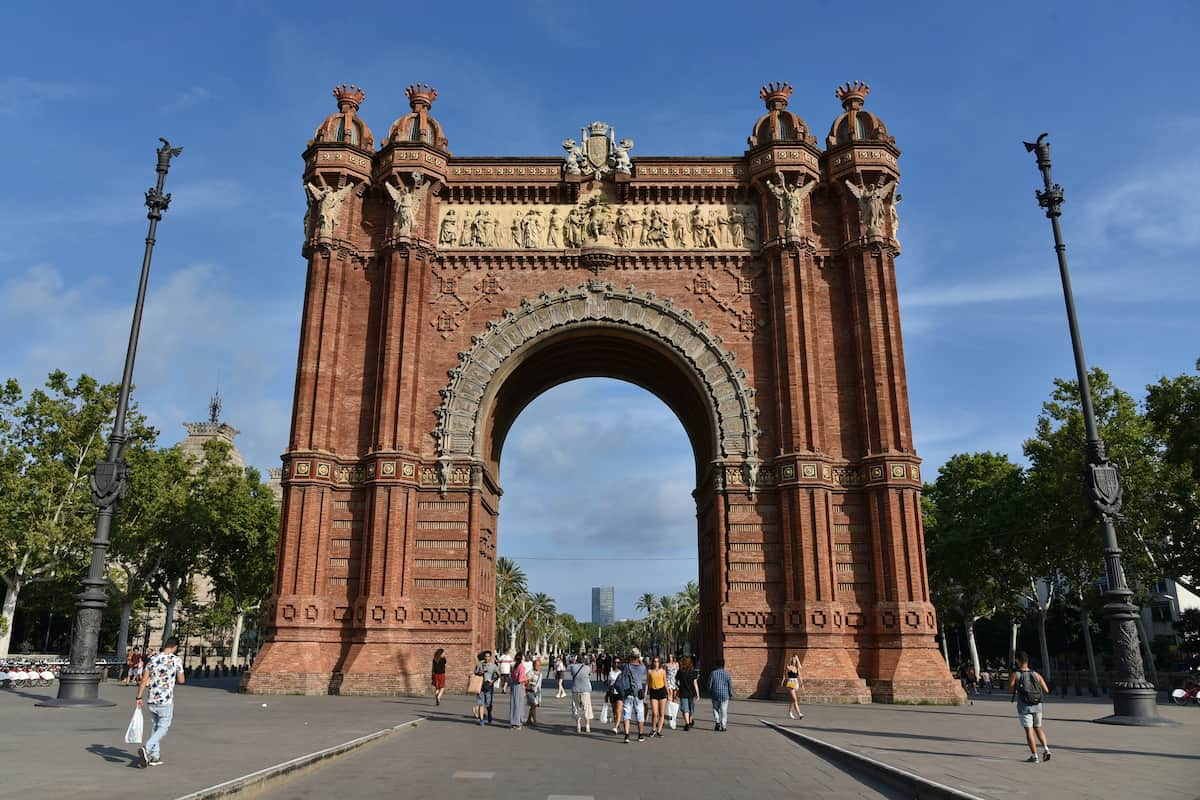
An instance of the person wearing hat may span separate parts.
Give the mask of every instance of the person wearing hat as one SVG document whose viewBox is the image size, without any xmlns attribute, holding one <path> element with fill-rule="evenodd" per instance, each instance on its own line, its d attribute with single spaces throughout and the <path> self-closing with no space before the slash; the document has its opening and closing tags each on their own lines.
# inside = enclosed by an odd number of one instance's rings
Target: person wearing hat
<svg viewBox="0 0 1200 800">
<path fill-rule="evenodd" d="M 636 721 L 638 732 L 637 742 L 644 742 L 645 696 L 647 680 L 647 668 L 641 661 L 641 651 L 636 647 L 631 650 L 631 660 L 625 665 L 618 681 L 623 698 L 624 736 L 624 743 L 630 742 L 630 721 Z"/>
</svg>

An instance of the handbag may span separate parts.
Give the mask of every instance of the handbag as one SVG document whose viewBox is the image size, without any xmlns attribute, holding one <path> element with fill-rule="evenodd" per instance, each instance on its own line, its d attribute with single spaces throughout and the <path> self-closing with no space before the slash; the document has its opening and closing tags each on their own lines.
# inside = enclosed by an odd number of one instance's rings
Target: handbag
<svg viewBox="0 0 1200 800">
<path fill-rule="evenodd" d="M 675 701 L 669 701 L 667 705 L 666 712 L 668 719 L 668 723 L 671 729 L 675 731 L 677 724 L 677 716 L 680 710 L 680 704 Z"/>
<path fill-rule="evenodd" d="M 470 678 L 468 683 L 467 692 L 468 695 L 473 695 L 478 694 L 482 691 L 483 683 L 483 676 L 479 674 L 473 674 Z"/>
</svg>

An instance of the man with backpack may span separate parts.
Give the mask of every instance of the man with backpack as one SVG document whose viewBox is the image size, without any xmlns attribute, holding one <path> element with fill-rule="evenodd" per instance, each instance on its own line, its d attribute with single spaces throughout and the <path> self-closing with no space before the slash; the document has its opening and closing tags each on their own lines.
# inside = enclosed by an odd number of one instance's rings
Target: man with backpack
<svg viewBox="0 0 1200 800">
<path fill-rule="evenodd" d="M 1029 668 L 1029 655 L 1023 651 L 1016 652 L 1017 668 L 1011 676 L 1008 687 L 1010 694 L 1017 703 L 1019 717 L 1032 755 L 1027 759 L 1028 763 L 1039 763 L 1037 744 L 1040 742 L 1045 751 L 1040 761 L 1048 761 L 1052 757 L 1043 726 L 1043 698 L 1049 691 L 1047 684 L 1039 673 Z"/>
<path fill-rule="evenodd" d="M 630 743 L 630 720 L 637 722 L 638 735 L 637 742 L 644 742 L 645 701 L 645 689 L 647 681 L 647 668 L 641 661 L 641 654 L 639 648 L 632 648 L 630 661 L 626 663 L 614 684 L 623 699 L 624 743 Z"/>
</svg>

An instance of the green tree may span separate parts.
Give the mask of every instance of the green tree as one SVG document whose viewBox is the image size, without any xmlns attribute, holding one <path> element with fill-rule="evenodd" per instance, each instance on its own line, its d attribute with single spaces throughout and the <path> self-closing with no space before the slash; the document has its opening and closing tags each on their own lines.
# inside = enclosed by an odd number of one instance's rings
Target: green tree
<svg viewBox="0 0 1200 800">
<path fill-rule="evenodd" d="M 1024 451 L 1031 464 L 1028 474 L 1033 539 L 1040 544 L 1041 577 L 1048 581 L 1051 598 L 1068 586 L 1089 587 L 1104 574 L 1102 536 L 1099 522 L 1084 498 L 1080 478 L 1086 463 L 1086 438 L 1077 382 L 1057 378 L 1050 399 L 1044 403 L 1033 437 L 1025 442 Z M 1154 577 L 1152 542 L 1159 512 L 1156 507 L 1160 464 L 1159 452 L 1149 424 L 1132 397 L 1115 386 L 1105 371 L 1092 369 L 1089 379 L 1097 424 L 1110 460 L 1120 469 L 1125 501 L 1117 532 L 1124 542 L 1125 566 L 1132 579 Z M 1044 669 L 1052 669 L 1045 642 L 1045 621 L 1051 599 L 1037 607 Z M 1081 602 L 1080 621 L 1086 641 L 1090 636 L 1089 603 Z"/>
<path fill-rule="evenodd" d="M 511 559 L 500 555 L 496 562 L 496 603 L 497 639 L 507 639 L 507 651 L 510 655 L 515 654 L 517 645 L 517 635 L 531 611 L 528 607 L 528 582 L 524 571 Z"/>
<path fill-rule="evenodd" d="M 231 659 L 236 664 L 246 616 L 260 608 L 270 593 L 275 570 L 279 515 L 270 488 L 261 481 L 260 474 L 252 468 L 241 468 L 229 461 L 229 445 L 213 441 L 206 444 L 204 460 L 197 472 L 190 502 L 194 507 L 194 525 L 202 531 L 206 545 L 200 559 L 200 567 L 211 581 L 217 597 L 227 600 L 233 620 Z"/>
<path fill-rule="evenodd" d="M 1012 550 L 1020 541 L 1019 532 L 1024 481 L 1023 470 L 1001 453 L 954 454 L 941 468 L 935 484 L 925 487 L 923 506 L 928 569 L 935 604 L 942 615 L 961 622 L 967 639 L 969 656 L 977 674 L 982 670 L 974 631 L 977 620 L 990 617 L 1003 607 L 1012 607 L 1014 596 L 1008 580 L 1012 573 Z"/>
<path fill-rule="evenodd" d="M 63 371 L 51 372 L 43 389 L 32 390 L 26 399 L 15 379 L 0 386 L 0 576 L 5 586 L 5 597 L 0 615 L 0 656 L 7 654 L 12 623 L 21 591 L 30 584 L 53 579 L 60 574 L 82 572 L 95 519 L 90 497 L 90 479 L 97 457 L 104 457 L 106 438 L 116 400 L 118 386 L 101 384 L 85 374 L 73 381 Z M 147 433 L 141 418 L 134 412 L 129 417 L 129 430 L 134 439 Z"/>
<path fill-rule="evenodd" d="M 183 527 L 192 483 L 192 464 L 178 448 L 157 449 L 151 440 L 143 440 L 127 450 L 126 456 L 130 467 L 129 491 L 114 521 L 112 540 L 111 567 L 116 574 L 112 583 L 113 596 L 121 605 L 120 626 L 118 630 L 117 656 L 123 662 L 128 645 L 130 624 L 135 603 L 146 595 L 151 579 L 157 575 L 165 561 L 171 540 L 169 532 Z"/>
<path fill-rule="evenodd" d="M 1163 379 L 1147 387 L 1146 417 L 1161 446 L 1164 464 L 1158 485 L 1158 517 L 1154 535 L 1147 547 L 1153 552 L 1159 573 L 1178 582 L 1194 593 L 1200 594 L 1200 375 L 1184 375 Z M 1200 373 L 1200 359 L 1195 367 Z"/>
</svg>

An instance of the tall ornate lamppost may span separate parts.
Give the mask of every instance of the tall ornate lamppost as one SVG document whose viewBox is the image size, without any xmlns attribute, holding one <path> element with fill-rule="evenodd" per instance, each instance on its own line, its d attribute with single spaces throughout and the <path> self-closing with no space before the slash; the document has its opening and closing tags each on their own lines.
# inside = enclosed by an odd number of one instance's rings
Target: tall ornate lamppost
<svg viewBox="0 0 1200 800">
<path fill-rule="evenodd" d="M 1156 687 L 1146 679 L 1135 620 L 1140 611 L 1130 600 L 1133 593 L 1128 587 L 1121 560 L 1114 522 L 1122 503 L 1122 490 L 1117 469 L 1109 461 L 1096 423 L 1088 376 L 1077 319 L 1060 222 L 1061 208 L 1064 198 L 1062 187 L 1052 182 L 1051 173 L 1050 145 L 1044 132 L 1034 143 L 1024 142 L 1027 152 L 1035 152 L 1045 188 L 1036 192 L 1037 200 L 1051 222 L 1068 319 L 1086 434 L 1086 465 L 1083 475 L 1086 497 L 1101 523 L 1107 583 L 1104 611 L 1110 622 L 1114 678 L 1111 690 L 1114 714 L 1094 721 L 1099 723 L 1142 726 L 1179 724 L 1156 715 Z"/>
<path fill-rule="evenodd" d="M 99 509 L 93 541 L 93 551 L 88 575 L 83 581 L 83 590 L 78 597 L 76 622 L 70 655 L 70 664 L 60 672 L 58 698 L 45 704 L 57 706 L 110 706 L 115 704 L 98 698 L 101 671 L 96 666 L 99 633 L 103 612 L 107 605 L 107 586 L 106 565 L 112 518 L 127 489 L 127 467 L 124 457 L 126 437 L 125 422 L 144 302 L 157 224 L 170 203 L 171 195 L 162 191 L 171 160 L 182 152 L 182 148 L 172 148 L 167 140 L 159 138 L 163 145 L 157 151 L 157 185 L 146 192 L 145 204 L 148 209 L 149 227 L 113 427 L 109 440 L 107 458 L 97 463 L 91 481 L 93 500 Z"/>
</svg>

